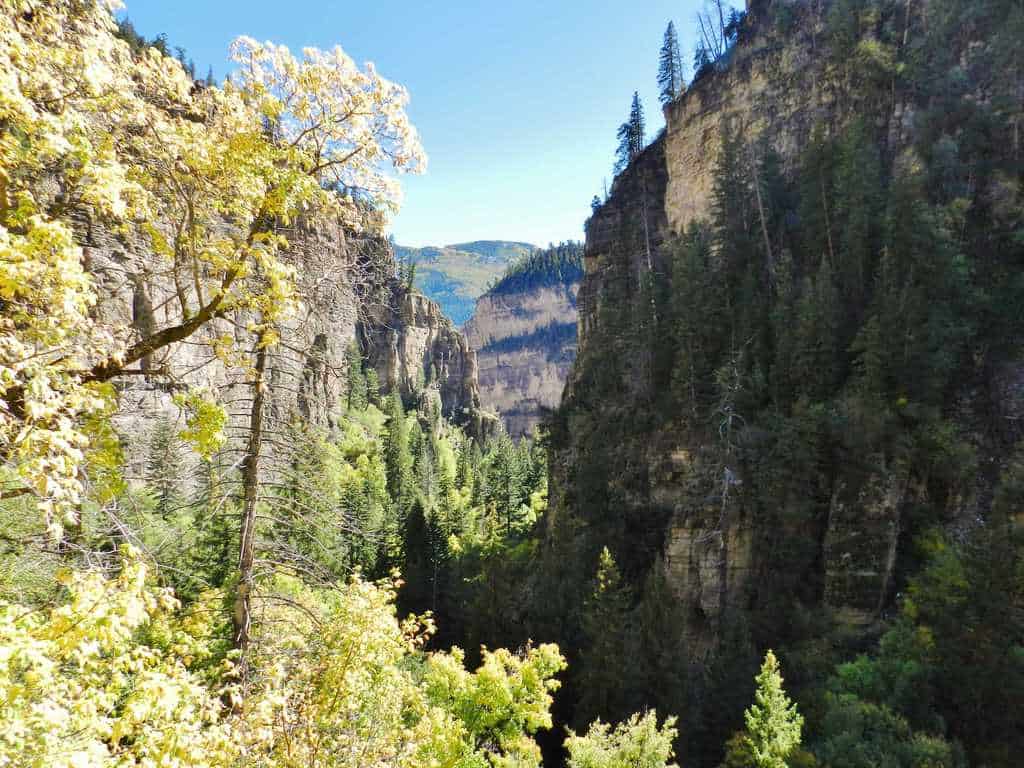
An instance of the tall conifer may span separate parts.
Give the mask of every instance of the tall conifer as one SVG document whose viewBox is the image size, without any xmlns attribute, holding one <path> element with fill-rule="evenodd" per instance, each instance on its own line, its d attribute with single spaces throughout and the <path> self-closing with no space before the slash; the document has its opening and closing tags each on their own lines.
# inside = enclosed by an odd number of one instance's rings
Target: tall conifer
<svg viewBox="0 0 1024 768">
<path fill-rule="evenodd" d="M 645 138 L 645 120 L 643 107 L 638 92 L 634 92 L 629 121 L 630 131 L 630 142 L 631 156 L 636 157 L 646 147 Z"/>
<path fill-rule="evenodd" d="M 674 24 L 670 20 L 665 32 L 659 59 L 658 83 L 660 90 L 660 99 L 662 104 L 667 104 L 680 95 L 684 87 L 682 59 L 678 38 Z"/>
<path fill-rule="evenodd" d="M 616 153 L 616 162 L 613 170 L 617 175 L 628 166 L 630 162 L 642 152 L 646 145 L 645 140 L 645 120 L 643 108 L 638 92 L 634 92 L 629 119 L 619 127 L 617 137 L 619 142 Z"/>
<path fill-rule="evenodd" d="M 786 758 L 800 745 L 803 718 L 797 711 L 796 705 L 789 699 L 782 686 L 783 681 L 778 662 L 773 652 L 769 650 L 759 673 L 756 678 L 757 686 L 754 703 L 745 713 L 748 746 L 757 768 L 787 768 Z"/>
</svg>

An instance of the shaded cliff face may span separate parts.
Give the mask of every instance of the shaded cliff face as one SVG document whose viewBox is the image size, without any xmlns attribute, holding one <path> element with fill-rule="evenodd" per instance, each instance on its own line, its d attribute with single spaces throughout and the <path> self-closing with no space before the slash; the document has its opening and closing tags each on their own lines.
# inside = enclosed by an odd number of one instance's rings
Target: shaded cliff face
<svg viewBox="0 0 1024 768">
<path fill-rule="evenodd" d="M 576 299 L 579 289 L 578 281 L 510 293 L 488 293 L 478 300 L 474 314 L 463 330 L 470 345 L 477 353 L 481 402 L 500 415 L 506 430 L 514 438 L 529 436 L 540 422 L 543 410 L 557 407 L 576 353 L 577 321 Z"/>
<path fill-rule="evenodd" d="M 651 464 L 666 461 L 674 452 L 666 445 L 665 424 L 650 424 L 653 362 L 651 339 L 668 330 L 667 317 L 660 330 L 656 323 L 640 321 L 633 308 L 650 304 L 652 275 L 664 280 L 670 270 L 665 238 L 670 234 L 664 204 L 667 175 L 663 138 L 651 145 L 615 180 L 609 198 L 587 222 L 582 279 L 577 299 L 579 338 L 577 359 L 569 375 L 561 407 L 552 426 L 550 519 L 553 530 L 564 524 L 571 528 L 575 518 L 600 517 L 617 508 L 611 527 L 586 545 L 594 558 L 602 545 L 613 540 L 628 541 L 630 546 L 615 554 L 631 576 L 648 569 L 662 547 L 665 525 L 672 512 L 669 498 L 658 502 L 650 486 Z"/>
<path fill-rule="evenodd" d="M 376 369 L 385 391 L 398 391 L 408 398 L 426 388 L 435 387 L 439 393 L 443 416 L 466 428 L 471 435 L 480 439 L 494 431 L 495 417 L 482 411 L 478 377 L 477 359 L 466 338 L 444 314 L 438 304 L 419 294 L 408 291 L 393 280 L 386 288 L 387 301 L 370 306 L 358 324 L 360 346 L 366 353 L 369 365 Z"/>
<path fill-rule="evenodd" d="M 793 528 L 760 512 L 740 461 L 721 455 L 719 435 L 685 420 L 672 399 L 673 353 L 665 348 L 678 340 L 676 287 L 671 283 L 677 241 L 690 224 L 710 218 L 714 203 L 714 176 L 726 132 L 739 133 L 750 146 L 765 138 L 789 173 L 816 126 L 832 131 L 846 118 L 833 88 L 825 86 L 824 59 L 816 49 L 823 22 L 823 3 L 757 3 L 751 8 L 746 37 L 735 49 L 730 67 L 705 76 L 666 109 L 667 131 L 616 179 L 609 198 L 587 223 L 585 274 L 579 293 L 580 354 L 570 378 L 563 409 L 564 446 L 551 460 L 555 515 L 618 518 L 611 528 L 598 535 L 621 542 L 617 555 L 637 583 L 653 569 L 663 572 L 679 603 L 683 632 L 692 653 L 701 655 L 715 649 L 726 614 L 757 599 L 758 580 L 770 571 L 788 583 L 803 582 L 803 600 L 826 603 L 858 625 L 871 621 L 891 597 L 900 512 L 909 485 L 905 476 L 891 476 L 884 466 L 838 483 L 833 497 L 819 500 L 821 513 Z M 770 8 L 783 5 L 796 9 L 784 40 L 771 19 Z M 793 555 L 782 561 L 771 558 L 780 540 L 789 541 Z"/>
<path fill-rule="evenodd" d="M 480 411 L 475 359 L 465 339 L 443 315 L 437 305 L 419 295 L 409 295 L 397 282 L 395 256 L 384 237 L 370 232 L 355 234 L 335 225 L 321 223 L 315 226 L 301 225 L 285 232 L 290 246 L 284 257 L 296 268 L 298 291 L 302 299 L 298 312 L 280 328 L 281 343 L 269 353 L 266 376 L 270 390 L 267 419 L 272 430 L 286 430 L 297 420 L 330 429 L 347 383 L 346 350 L 353 341 L 359 342 L 364 355 L 379 371 L 383 392 L 397 388 L 407 398 L 427 380 L 437 388 L 444 412 L 480 435 L 492 424 Z M 247 349 L 246 316 L 240 314 L 205 326 L 186 343 L 167 348 L 142 363 L 154 375 L 133 377 L 118 384 L 120 408 L 117 420 L 130 462 L 144 462 L 144 445 L 154 418 L 166 418 L 180 422 L 182 417 L 172 398 L 186 386 L 203 387 L 228 409 L 232 443 L 247 422 L 252 387 L 240 369 L 226 366 L 212 354 L 211 341 L 225 335 L 233 336 L 239 349 Z M 178 320 L 173 288 L 152 262 L 147 249 L 82 222 L 80 230 L 87 265 L 96 278 L 103 313 L 143 333 Z M 132 276 L 130 283 L 122 279 L 125 272 Z"/>
<path fill-rule="evenodd" d="M 842 208 L 849 181 L 872 164 L 850 160 L 846 177 L 829 168 L 804 189 L 794 190 L 816 132 L 835 141 L 840 164 L 859 135 L 868 136 L 858 150 L 881 167 L 879 193 L 923 168 L 922 106 L 888 69 L 870 87 L 857 79 L 872 62 L 849 64 L 830 48 L 827 20 L 831 2 L 755 2 L 728 66 L 704 77 L 666 109 L 667 131 L 615 181 L 610 197 L 588 222 L 584 277 L 579 292 L 579 353 L 553 433 L 551 527 L 586 531 L 572 545 L 593 563 L 601 545 L 609 544 L 633 584 L 639 586 L 654 572 L 663 574 L 676 599 L 688 648 L 699 655 L 716 647 L 729 614 L 767 609 L 775 601 L 819 610 L 843 626 L 866 630 L 890 607 L 923 518 L 954 530 L 984 519 L 998 470 L 1020 437 L 1006 432 L 1020 406 L 1019 353 L 1005 347 L 985 362 L 978 356 L 989 342 L 981 329 L 973 362 L 953 347 L 959 329 L 945 336 L 961 373 L 945 380 L 943 394 L 920 395 L 931 415 L 900 392 L 867 398 L 860 344 L 864 346 L 886 286 L 871 274 L 888 267 L 876 260 L 861 269 L 861 305 L 840 289 L 836 299 L 853 331 L 834 338 L 835 372 L 817 410 L 787 394 L 804 383 L 782 377 L 783 354 L 808 355 L 813 343 L 802 339 L 797 306 L 811 306 L 805 285 L 846 284 L 844 243 L 855 213 L 868 210 L 870 199 Z M 715 217 L 716 192 L 727 195 L 731 178 L 715 186 L 728 137 L 739 136 L 731 168 L 748 203 L 717 214 L 739 222 L 747 252 L 761 255 L 747 266 L 729 266 L 732 232 L 709 234 L 712 244 L 688 265 L 687 253 L 699 251 L 686 229 Z M 908 451 L 891 434 L 912 444 L 914 429 L 940 430 L 983 470 L 951 470 L 940 478 L 921 447 Z M 957 322 L 922 304 L 914 320 L 896 300 L 887 334 L 912 322 L 955 329 Z M 821 189 L 824 205 L 758 210 L 773 184 L 810 199 Z M 900 218 L 880 206 L 865 216 L 878 257 Z M 838 233 L 802 264 L 791 260 L 809 236 L 812 213 Z M 913 245 L 896 243 L 906 251 L 901 290 L 929 292 L 913 281 Z M 876 50 L 878 27 L 861 21 L 857 57 Z M 702 355 L 710 360 L 702 393 L 685 377 Z M 731 315 L 741 319 L 713 338 L 702 338 L 700 329 Z M 913 39 L 912 18 L 886 19 L 899 40 Z M 696 263 L 712 277 L 698 289 L 684 283 Z M 701 320 L 686 316 L 686 304 L 705 299 L 710 312 Z M 926 373 L 907 363 L 905 391 Z M 977 193 L 979 216 L 999 187 Z M 830 272 L 819 266 L 828 248 L 835 248 Z M 924 344 L 922 331 L 906 332 L 907 344 Z M 769 622 L 764 641 L 787 631 Z M 810 330 L 831 321 L 807 319 Z M 862 134 L 849 130 L 860 119 Z"/>
</svg>

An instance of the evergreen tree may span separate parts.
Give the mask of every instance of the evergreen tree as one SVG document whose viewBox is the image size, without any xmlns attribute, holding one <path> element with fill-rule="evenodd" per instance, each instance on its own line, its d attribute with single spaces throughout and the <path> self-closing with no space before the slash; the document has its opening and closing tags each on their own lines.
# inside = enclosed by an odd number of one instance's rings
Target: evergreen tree
<svg viewBox="0 0 1024 768">
<path fill-rule="evenodd" d="M 347 388 L 347 406 L 348 410 L 357 412 L 365 410 L 368 404 L 368 391 L 367 380 L 363 372 L 363 360 L 357 344 L 353 341 L 346 349 L 346 357 L 348 377 Z"/>
<path fill-rule="evenodd" d="M 154 494 L 157 514 L 166 519 L 179 508 L 183 500 L 182 480 L 184 476 L 183 445 L 175 425 L 169 418 L 161 417 L 153 427 L 146 464 L 146 482 Z"/>
<path fill-rule="evenodd" d="M 417 487 L 428 507 L 432 508 L 437 497 L 437 475 L 435 461 L 436 451 L 435 442 L 431 433 L 424 433 L 416 424 L 411 433 L 414 437 L 410 441 L 411 446 L 415 444 L 414 458 Z"/>
<path fill-rule="evenodd" d="M 190 551 L 187 566 L 187 586 L 178 586 L 177 595 L 187 597 L 195 595 L 207 588 L 224 586 L 233 575 L 237 560 L 239 529 L 237 522 L 240 513 L 233 489 L 235 477 L 222 477 L 220 471 L 214 462 L 204 460 L 199 466 L 197 496 L 194 507 L 195 544 Z"/>
<path fill-rule="evenodd" d="M 116 36 L 121 39 L 127 42 L 133 54 L 137 55 L 143 51 L 147 46 L 147 42 L 145 38 L 137 32 L 132 22 L 128 18 L 118 19 Z"/>
<path fill-rule="evenodd" d="M 472 497 L 476 483 L 476 477 L 479 464 L 479 452 L 473 439 L 466 439 L 459 444 L 457 456 L 456 485 L 459 489 L 468 488 Z"/>
<path fill-rule="evenodd" d="M 800 745 L 803 719 L 785 692 L 778 662 L 773 652 L 769 650 L 756 680 L 755 703 L 745 712 L 746 742 L 757 768 L 787 768 L 786 758 Z"/>
<path fill-rule="evenodd" d="M 385 405 L 385 413 L 388 418 L 387 425 L 387 434 L 384 441 L 384 456 L 387 479 L 387 488 L 391 503 L 388 537 L 392 539 L 397 532 L 396 527 L 403 520 L 409 509 L 414 495 L 414 462 L 410 447 L 409 431 L 401 398 L 398 392 L 393 392 L 387 399 Z"/>
<path fill-rule="evenodd" d="M 673 261 L 672 285 L 675 327 L 676 355 L 672 381 L 673 391 L 681 404 L 691 425 L 697 424 L 710 396 L 711 378 L 721 356 L 723 340 L 729 339 L 729 317 L 726 311 L 726 300 L 720 280 L 712 268 L 713 236 L 706 224 L 691 223 L 676 249 Z"/>
<path fill-rule="evenodd" d="M 791 381 L 814 401 L 826 400 L 834 390 L 838 375 L 838 344 L 837 310 L 840 300 L 834 284 L 834 280 L 829 259 L 824 257 L 815 279 L 807 278 L 801 295 L 796 307 L 795 330 Z"/>
<path fill-rule="evenodd" d="M 434 513 L 427 510 L 422 497 L 416 497 L 412 502 L 402 527 L 403 555 L 402 573 L 405 579 L 405 586 L 401 593 L 402 609 L 419 614 L 428 611 L 437 612 L 440 596 L 439 591 L 445 576 L 445 568 L 448 557 L 446 538 L 437 521 Z"/>
<path fill-rule="evenodd" d="M 827 253 L 835 267 L 837 256 L 837 235 L 836 226 L 837 212 L 833 201 L 834 143 L 825 138 L 823 130 L 819 125 L 813 132 L 809 143 L 802 155 L 797 185 L 799 198 L 798 215 L 800 234 L 800 248 L 813 259 Z"/>
<path fill-rule="evenodd" d="M 666 29 L 659 59 L 658 84 L 660 88 L 660 99 L 662 104 L 668 104 L 681 94 L 684 86 L 682 59 L 679 43 L 674 23 L 670 21 Z"/>
<path fill-rule="evenodd" d="M 371 366 L 365 369 L 365 375 L 367 395 L 368 402 L 376 407 L 380 407 L 381 403 L 380 382 L 376 369 Z"/>
<path fill-rule="evenodd" d="M 613 168 L 613 172 L 616 176 L 622 172 L 629 164 L 632 158 L 631 149 L 632 143 L 630 135 L 631 128 L 628 121 L 620 125 L 617 134 L 618 143 L 615 156 L 616 160 Z"/>
<path fill-rule="evenodd" d="M 848 313 L 847 328 L 857 320 L 857 309 L 862 306 L 868 283 L 875 269 L 873 257 L 877 252 L 876 228 L 881 216 L 882 183 L 876 142 L 863 123 L 858 120 L 847 130 L 840 143 L 835 172 L 835 208 L 838 220 L 838 237 L 839 263 L 834 265 Z"/>
<path fill-rule="evenodd" d="M 588 722 L 598 717 L 606 719 L 619 719 L 628 714 L 629 704 L 628 684 L 633 678 L 632 672 L 621 661 L 628 657 L 627 640 L 632 634 L 627 626 L 631 600 L 630 589 L 623 579 L 616 562 L 608 548 L 604 547 L 600 554 L 592 592 L 584 607 L 583 624 L 586 645 L 582 655 L 582 672 L 579 676 L 580 698 L 576 715 L 579 722 Z"/>
<path fill-rule="evenodd" d="M 618 130 L 617 137 L 619 142 L 616 153 L 616 161 L 614 171 L 617 175 L 628 166 L 630 162 L 642 152 L 645 147 L 645 121 L 643 108 L 638 92 L 634 92 L 629 118 Z"/>
<path fill-rule="evenodd" d="M 640 154 L 646 145 L 645 130 L 645 120 L 643 107 L 638 92 L 634 92 L 629 119 L 631 146 L 631 157 L 635 157 Z"/>
<path fill-rule="evenodd" d="M 708 72 L 713 68 L 713 61 L 707 49 L 702 46 L 698 46 L 695 50 L 693 66 L 694 73 L 693 80 L 695 82 L 702 78 Z"/>
</svg>

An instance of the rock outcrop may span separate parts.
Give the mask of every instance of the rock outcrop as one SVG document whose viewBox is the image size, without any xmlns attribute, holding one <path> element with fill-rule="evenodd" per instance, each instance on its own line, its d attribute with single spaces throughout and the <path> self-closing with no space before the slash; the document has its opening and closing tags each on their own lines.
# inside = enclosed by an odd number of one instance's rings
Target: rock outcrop
<svg viewBox="0 0 1024 768">
<path fill-rule="evenodd" d="M 369 364 L 375 368 L 384 389 L 390 391 L 397 390 L 408 396 L 430 386 L 438 389 L 443 415 L 454 423 L 464 426 L 477 438 L 482 438 L 494 431 L 494 416 L 482 412 L 476 353 L 471 348 L 466 338 L 443 313 L 437 303 L 392 281 L 386 289 L 388 301 L 369 308 L 358 324 L 360 347 L 365 350 Z"/>
<path fill-rule="evenodd" d="M 301 304 L 297 313 L 280 328 L 281 343 L 270 350 L 266 376 L 270 390 L 267 419 L 271 432 L 283 433 L 296 420 L 331 429 L 347 380 L 346 349 L 357 341 L 369 363 L 376 367 L 385 393 L 397 388 L 407 399 L 428 384 L 436 388 L 445 414 L 480 436 L 493 429 L 493 418 L 481 413 L 474 352 L 435 303 L 404 289 L 395 277 L 396 261 L 387 239 L 371 230 L 359 234 L 322 222 L 316 225 L 302 224 L 285 232 L 290 243 L 285 257 L 296 269 Z M 149 430 L 157 418 L 182 419 L 172 397 L 187 386 L 202 387 L 227 406 L 230 420 L 228 454 L 241 449 L 239 438 L 247 421 L 252 387 L 241 368 L 225 366 L 213 353 L 211 342 L 218 337 L 233 337 L 238 348 L 246 351 L 251 341 L 245 331 L 247 318 L 241 315 L 210 323 L 185 342 L 168 347 L 142 362 L 146 375 L 127 377 L 118 382 L 120 409 L 116 421 L 126 444 L 130 475 L 141 471 Z M 88 267 L 95 277 L 102 301 L 98 305 L 108 319 L 138 334 L 176 322 L 180 313 L 170 281 L 143 244 L 127 242 L 107 231 L 82 222 L 79 231 Z"/>
<path fill-rule="evenodd" d="M 863 110 L 853 91 L 831 69 L 822 42 L 829 2 L 762 0 L 749 3 L 750 13 L 727 65 L 705 75 L 665 109 L 667 130 L 614 181 L 610 196 L 588 222 L 583 279 L 578 293 L 579 349 L 553 435 L 550 523 L 595 538 L 586 549 L 574 538 L 576 550 L 596 553 L 601 545 L 615 543 L 620 564 L 638 588 L 653 568 L 660 568 L 679 603 L 689 647 L 699 653 L 714 648 L 725 613 L 762 604 L 768 597 L 763 578 L 769 574 L 800 591 L 800 600 L 826 610 L 840 624 L 863 630 L 878 620 L 893 602 L 908 537 L 910 508 L 936 503 L 926 482 L 882 453 L 828 468 L 794 466 L 786 470 L 799 475 L 807 497 L 797 499 L 789 490 L 765 490 L 776 480 L 757 475 L 757 463 L 739 462 L 721 434 L 729 411 L 715 412 L 715 423 L 698 427 L 682 418 L 667 391 L 672 362 L 659 359 L 664 340 L 671 337 L 673 245 L 691 223 L 709 218 L 713 207 L 714 174 L 725 132 L 742 135 L 744 147 L 768 148 L 779 160 L 782 174 L 792 179 L 801 153 L 816 130 L 833 137 Z M 993 427 L 1010 432 L 1022 407 L 1020 365 L 1011 361 L 979 373 L 977 381 L 960 381 L 959 412 L 950 414 L 984 463 L 997 468 L 1020 431 L 993 436 Z M 892 162 L 913 142 L 913 108 L 894 90 L 872 127 L 881 154 Z M 949 489 L 942 522 L 951 526 L 982 517 L 991 488 Z M 747 431 L 747 455 L 771 449 L 767 429 Z M 773 509 L 764 509 L 767 493 L 778 493 Z M 988 472 L 978 485 L 991 485 L 997 472 Z M 791 518 L 790 509 L 811 510 Z"/>
<path fill-rule="evenodd" d="M 542 412 L 557 407 L 576 353 L 577 323 L 576 299 L 580 283 L 572 280 L 510 293 L 489 292 L 478 300 L 474 314 L 463 330 L 470 345 L 477 353 L 481 399 L 486 408 L 499 413 L 508 433 L 515 439 L 530 435 L 541 420 Z"/>
</svg>

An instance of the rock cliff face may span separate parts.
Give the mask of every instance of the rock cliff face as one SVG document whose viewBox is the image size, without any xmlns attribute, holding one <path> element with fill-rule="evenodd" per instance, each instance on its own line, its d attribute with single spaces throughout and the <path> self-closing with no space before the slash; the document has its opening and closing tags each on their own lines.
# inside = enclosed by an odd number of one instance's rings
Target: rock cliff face
<svg viewBox="0 0 1024 768">
<path fill-rule="evenodd" d="M 565 393 L 552 458 L 552 523 L 589 524 L 600 514 L 608 536 L 617 540 L 619 562 L 637 585 L 654 569 L 660 569 L 678 600 L 690 648 L 702 652 L 713 648 L 726 612 L 764 603 L 763 576 L 782 574 L 807 603 L 825 607 L 843 624 L 865 630 L 891 605 L 907 535 L 909 508 L 929 502 L 927 483 L 881 453 L 829 474 L 806 466 L 806 498 L 781 497 L 778 515 L 754 503 L 754 483 L 763 491 L 775 480 L 756 476 L 756 465 L 742 468 L 714 447 L 721 442 L 720 429 L 693 428 L 675 413 L 664 384 L 673 374 L 659 370 L 659 341 L 675 332 L 666 315 L 672 311 L 672 241 L 712 212 L 714 172 L 726 131 L 741 134 L 745 147 L 769 147 L 779 159 L 782 173 L 792 178 L 800 154 L 816 130 L 835 136 L 863 106 L 829 66 L 821 45 L 829 2 L 765 0 L 749 3 L 749 15 L 728 66 L 703 77 L 665 110 L 667 130 L 615 180 L 610 197 L 588 222 L 583 281 L 579 290 L 579 354 Z M 1006 440 L 991 442 L 986 411 L 1020 412 L 1019 365 L 1010 360 L 978 381 L 963 382 L 955 419 L 985 462 L 998 466 Z M 913 139 L 913 110 L 894 89 L 885 116 L 876 126 L 883 155 L 895 158 Z M 984 512 L 987 477 L 975 488 L 951 493 L 943 522 L 950 526 Z M 797 524 L 788 522 L 785 510 L 804 504 L 816 510 Z M 766 441 L 765 434 L 752 429 L 746 439 Z"/>
<path fill-rule="evenodd" d="M 729 66 L 699 79 L 678 99 L 666 106 L 666 162 L 670 171 L 664 205 L 673 232 L 682 233 L 690 222 L 710 214 L 713 172 L 722 146 L 723 130 L 727 127 L 754 143 L 764 135 L 785 163 L 792 163 L 817 127 L 830 134 L 854 112 L 856 105 L 845 96 L 835 79 L 829 76 L 823 50 L 823 26 L 829 3 L 803 0 L 755 0 L 748 4 L 747 34 L 735 48 Z M 783 12 L 786 19 L 784 27 L 777 22 Z"/>
<path fill-rule="evenodd" d="M 296 419 L 330 429 L 347 380 L 346 348 L 357 340 L 366 358 L 378 371 L 384 392 L 397 388 L 406 397 L 428 383 L 436 387 L 445 413 L 478 435 L 493 427 L 493 418 L 481 414 L 474 352 L 433 302 L 404 290 L 395 278 L 396 265 L 393 252 L 384 237 L 373 233 L 353 234 L 336 225 L 299 226 L 286 232 L 290 246 L 286 258 L 296 267 L 302 306 L 281 330 L 281 344 L 272 349 L 266 366 L 270 393 L 267 418 L 271 431 L 284 431 Z M 235 449 L 251 403 L 251 387 L 240 369 L 223 365 L 212 353 L 210 341 L 225 334 L 235 337 L 240 349 L 247 348 L 244 315 L 211 323 L 186 342 L 162 351 L 142 364 L 149 374 L 119 381 L 120 411 L 117 420 L 130 460 L 141 467 L 150 428 L 157 417 L 181 420 L 172 396 L 186 386 L 205 387 L 229 410 L 229 453 Z M 110 318 L 142 334 L 176 321 L 178 311 L 172 287 L 143 245 L 125 242 L 110 233 L 81 222 L 80 231 L 88 266 L 97 279 L 102 311 Z"/>
<path fill-rule="evenodd" d="M 580 284 L 574 281 L 509 293 L 487 293 L 479 299 L 473 316 L 463 329 L 470 346 L 477 351 L 481 400 L 486 407 L 500 415 L 508 433 L 514 438 L 530 435 L 541 420 L 542 409 L 552 409 L 559 404 L 564 386 L 576 354 L 577 320 L 576 299 Z"/>
<path fill-rule="evenodd" d="M 406 396 L 425 387 L 435 387 L 439 393 L 443 415 L 455 423 L 467 427 L 470 433 L 479 438 L 493 431 L 495 420 L 493 416 L 482 412 L 478 378 L 477 357 L 464 336 L 443 313 L 439 305 L 419 294 L 409 292 L 392 280 L 385 289 L 386 302 L 369 307 L 357 326 L 361 346 L 366 352 L 369 363 L 376 369 L 383 387 L 388 391 L 398 390 Z"/>
</svg>

